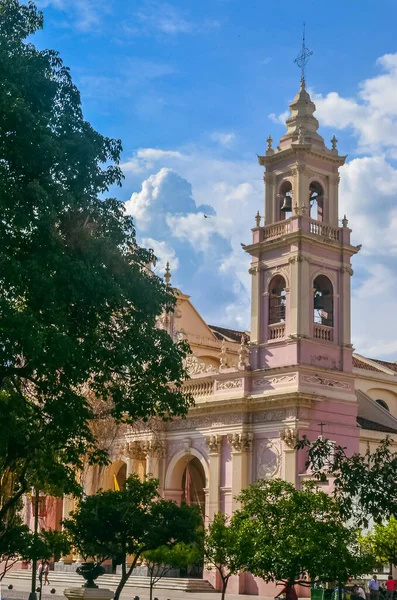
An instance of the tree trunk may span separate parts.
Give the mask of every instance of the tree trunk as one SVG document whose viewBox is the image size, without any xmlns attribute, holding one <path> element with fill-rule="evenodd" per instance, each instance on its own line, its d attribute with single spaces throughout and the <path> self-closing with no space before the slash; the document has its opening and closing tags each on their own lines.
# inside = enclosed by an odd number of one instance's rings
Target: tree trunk
<svg viewBox="0 0 397 600">
<path fill-rule="evenodd" d="M 154 581 L 152 577 L 150 577 L 150 587 L 149 596 L 149 600 L 152 600 L 153 596 L 153 591 Z"/>
<path fill-rule="evenodd" d="M 343 600 L 342 587 L 342 583 L 339 579 L 338 584 L 338 600 Z"/>
<path fill-rule="evenodd" d="M 141 554 L 136 554 L 138 555 L 135 555 L 134 559 L 128 571 L 126 571 L 125 563 L 126 557 L 124 557 L 124 569 L 122 565 L 122 572 L 123 574 L 115 592 L 114 599 L 115 600 L 119 600 L 122 591 L 132 572 L 136 565 L 136 563 L 140 555 Z"/>
<path fill-rule="evenodd" d="M 226 591 L 228 583 L 228 577 L 224 578 L 222 578 L 222 585 L 221 600 L 225 600 Z"/>
</svg>

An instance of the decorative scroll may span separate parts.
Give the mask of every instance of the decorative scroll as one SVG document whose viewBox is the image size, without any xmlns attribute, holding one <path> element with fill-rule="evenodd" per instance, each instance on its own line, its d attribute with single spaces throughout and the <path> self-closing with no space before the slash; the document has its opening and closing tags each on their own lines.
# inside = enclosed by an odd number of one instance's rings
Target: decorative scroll
<svg viewBox="0 0 397 600">
<path fill-rule="evenodd" d="M 255 379 L 253 381 L 253 388 L 269 388 L 276 385 L 294 383 L 297 381 L 297 374 L 296 373 L 292 374 L 289 374 L 276 377 Z"/>
<path fill-rule="evenodd" d="M 241 388 L 242 386 L 242 380 L 240 379 L 234 379 L 232 380 L 218 381 L 217 384 L 217 391 L 231 390 Z"/>
<path fill-rule="evenodd" d="M 315 376 L 302 376 L 302 382 L 309 383 L 317 385 L 332 387 L 340 389 L 352 390 L 352 386 L 349 382 L 332 379 L 327 378 L 315 375 Z"/>
<path fill-rule="evenodd" d="M 189 375 L 193 375 L 203 373 L 207 373 L 213 371 L 214 369 L 211 365 L 207 365 L 195 355 L 188 355 L 184 360 L 184 366 L 187 371 Z"/>
</svg>

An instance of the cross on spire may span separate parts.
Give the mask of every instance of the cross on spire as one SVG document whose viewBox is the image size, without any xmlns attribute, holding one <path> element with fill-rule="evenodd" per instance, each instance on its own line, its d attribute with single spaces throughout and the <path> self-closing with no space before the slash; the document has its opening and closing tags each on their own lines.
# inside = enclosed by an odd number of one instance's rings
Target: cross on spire
<svg viewBox="0 0 397 600">
<path fill-rule="evenodd" d="M 294 61 L 301 70 L 301 84 L 304 88 L 305 84 L 305 68 L 308 62 L 310 57 L 313 53 L 313 51 L 311 51 L 306 47 L 305 40 L 305 24 L 304 22 L 303 27 L 302 47 L 300 52 Z"/>
</svg>

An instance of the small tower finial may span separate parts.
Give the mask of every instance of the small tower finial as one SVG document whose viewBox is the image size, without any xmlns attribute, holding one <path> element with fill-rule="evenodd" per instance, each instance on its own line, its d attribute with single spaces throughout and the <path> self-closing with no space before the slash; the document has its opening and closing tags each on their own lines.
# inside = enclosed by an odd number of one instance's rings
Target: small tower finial
<svg viewBox="0 0 397 600">
<path fill-rule="evenodd" d="M 168 261 L 167 261 L 165 270 L 164 279 L 166 283 L 166 286 L 170 286 L 169 285 L 171 279 L 170 266 Z"/>
<path fill-rule="evenodd" d="M 269 135 L 266 141 L 267 143 L 267 149 L 270 150 L 272 149 L 272 146 L 273 140 L 270 134 Z"/>
<path fill-rule="evenodd" d="M 301 85 L 304 89 L 305 85 L 305 68 L 308 62 L 310 57 L 314 52 L 308 49 L 305 44 L 305 22 L 303 26 L 302 46 L 300 52 L 294 61 L 298 66 L 301 70 Z"/>
<path fill-rule="evenodd" d="M 332 149 L 333 151 L 337 151 L 337 145 L 338 141 L 335 135 L 334 135 L 332 139 L 331 138 Z"/>
<path fill-rule="evenodd" d="M 256 215 L 255 218 L 256 227 L 260 227 L 261 220 L 261 216 L 260 215 L 259 210 L 258 210 Z"/>
</svg>

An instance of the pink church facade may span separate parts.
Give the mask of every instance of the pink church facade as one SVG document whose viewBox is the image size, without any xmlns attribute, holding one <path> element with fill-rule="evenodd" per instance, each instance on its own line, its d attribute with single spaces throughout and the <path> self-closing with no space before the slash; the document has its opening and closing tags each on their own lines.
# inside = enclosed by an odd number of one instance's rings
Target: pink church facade
<svg viewBox="0 0 397 600">
<path fill-rule="evenodd" d="M 178 290 L 177 309 L 173 315 L 165 315 L 159 324 L 177 340 L 181 335 L 190 343 L 193 354 L 186 360 L 191 379 L 185 385 L 197 402 L 185 420 L 177 419 L 170 423 L 156 423 L 148 429 L 121 429 L 109 449 L 113 464 L 106 469 L 90 468 L 81 477 L 87 494 L 101 488 L 111 488 L 115 474 L 120 485 L 131 472 L 158 477 L 163 497 L 179 501 L 186 500 L 200 504 L 207 523 L 219 511 L 230 514 L 239 506 L 235 496 L 257 478 L 280 477 L 298 486 L 307 476 L 304 453 L 295 449 L 296 440 L 304 435 L 313 440 L 323 431 L 328 438 L 347 447 L 349 453 L 361 452 L 370 444 L 375 444 L 387 433 L 397 433 L 397 370 L 391 364 L 353 354 L 350 333 L 352 258 L 359 248 L 351 245 L 347 217 L 340 222 L 338 209 L 339 169 L 346 157 L 339 155 L 334 138 L 329 149 L 318 132 L 318 123 L 314 116 L 315 107 L 303 83 L 291 106 L 286 133 L 274 149 L 270 137 L 265 155 L 259 157 L 259 164 L 264 168 L 265 196 L 264 218 L 258 211 L 252 231 L 252 243 L 243 248 L 251 257 L 251 332 L 239 332 L 206 324 L 185 294 Z M 263 583 L 246 574 L 231 580 L 229 593 L 274 595 L 274 590 L 266 589 Z M 61 511 L 65 518 L 73 506 L 73 500 L 64 497 Z M 218 588 L 215 575 L 207 572 L 209 581 Z M 72 562 L 77 557 L 64 557 L 64 562 Z"/>
</svg>

